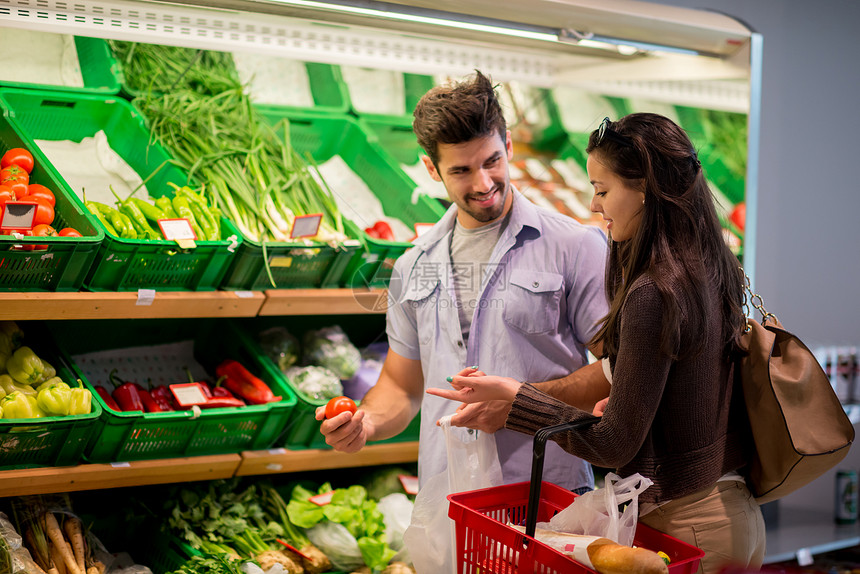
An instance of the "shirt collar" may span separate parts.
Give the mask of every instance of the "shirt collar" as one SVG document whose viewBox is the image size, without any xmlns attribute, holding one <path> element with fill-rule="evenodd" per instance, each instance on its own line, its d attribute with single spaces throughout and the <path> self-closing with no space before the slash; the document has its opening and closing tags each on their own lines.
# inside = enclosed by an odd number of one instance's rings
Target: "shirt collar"
<svg viewBox="0 0 860 574">
<path fill-rule="evenodd" d="M 539 236 L 542 232 L 542 226 L 536 206 L 522 194 L 512 184 L 513 201 L 511 215 L 505 234 L 514 237 L 518 237 L 524 228 L 528 227 L 536 231 Z M 447 255 L 448 242 L 442 240 L 449 237 L 453 230 L 457 215 L 457 206 L 453 203 L 435 226 L 414 241 L 414 247 L 430 255 L 434 250 L 440 246 L 444 247 Z"/>
</svg>

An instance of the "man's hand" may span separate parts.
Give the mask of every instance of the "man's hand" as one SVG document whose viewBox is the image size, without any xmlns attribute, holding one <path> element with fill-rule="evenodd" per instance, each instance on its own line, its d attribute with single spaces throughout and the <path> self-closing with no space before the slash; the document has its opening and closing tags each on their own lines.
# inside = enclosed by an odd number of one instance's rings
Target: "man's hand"
<svg viewBox="0 0 860 574">
<path fill-rule="evenodd" d="M 489 433 L 493 433 L 502 428 L 503 428 L 512 404 L 508 401 L 499 401 L 489 401 L 473 404 L 463 404 L 459 406 L 456 413 L 451 417 L 451 426 L 465 427 Z"/>
<path fill-rule="evenodd" d="M 343 412 L 330 419 L 325 419 L 325 406 L 319 406 L 315 412 L 315 419 L 322 421 L 320 431 L 326 438 L 326 444 L 338 451 L 348 453 L 355 453 L 365 446 L 370 435 L 370 420 L 365 418 L 366 412 L 360 409 L 355 413 Z"/>
</svg>

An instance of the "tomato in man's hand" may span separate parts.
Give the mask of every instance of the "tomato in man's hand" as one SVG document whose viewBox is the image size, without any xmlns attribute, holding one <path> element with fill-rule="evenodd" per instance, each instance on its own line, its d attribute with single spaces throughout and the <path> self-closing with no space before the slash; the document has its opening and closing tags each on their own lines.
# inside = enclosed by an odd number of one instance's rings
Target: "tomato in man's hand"
<svg viewBox="0 0 860 574">
<path fill-rule="evenodd" d="M 75 229 L 70 227 L 66 227 L 59 231 L 59 236 L 64 237 L 82 237 L 82 235 L 79 231 Z"/>
<path fill-rule="evenodd" d="M 325 410 L 325 418 L 329 419 L 334 417 L 343 412 L 348 412 L 355 413 L 357 409 L 356 404 L 353 400 L 345 396 L 339 396 L 331 399 L 327 404 Z"/>
<path fill-rule="evenodd" d="M 27 190 L 27 194 L 24 198 L 43 198 L 55 208 L 56 203 L 55 194 L 48 188 L 40 184 L 29 184 Z"/>
<path fill-rule="evenodd" d="M 34 166 L 34 160 L 32 154 L 27 150 L 23 148 L 12 148 L 5 152 L 0 160 L 0 168 L 5 168 L 12 165 L 16 165 L 24 169 L 27 173 L 31 172 Z"/>
</svg>

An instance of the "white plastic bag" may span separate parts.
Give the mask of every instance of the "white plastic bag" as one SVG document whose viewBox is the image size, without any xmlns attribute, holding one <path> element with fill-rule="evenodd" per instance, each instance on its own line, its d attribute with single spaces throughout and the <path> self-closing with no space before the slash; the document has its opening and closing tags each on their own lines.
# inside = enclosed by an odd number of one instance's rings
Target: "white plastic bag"
<svg viewBox="0 0 860 574">
<path fill-rule="evenodd" d="M 632 546 L 638 518 L 638 495 L 651 485 L 653 481 L 637 473 L 622 480 L 616 473 L 607 473 L 605 480 L 605 486 L 577 497 L 571 505 L 557 514 L 547 523 L 538 523 L 538 527 L 559 532 L 604 537 L 626 546 Z M 628 503 L 623 512 L 619 512 L 619 505 Z"/>
<path fill-rule="evenodd" d="M 450 427 L 451 416 L 440 418 L 440 427 L 444 433 L 447 446 L 447 470 L 430 478 L 416 496 L 410 524 L 402 538 L 418 574 L 427 574 L 456 572 L 454 532 L 454 523 L 448 516 L 449 503 L 446 498 L 448 494 L 502 485 L 502 474 L 493 434 L 478 432 L 474 440 L 463 441 Z"/>
</svg>

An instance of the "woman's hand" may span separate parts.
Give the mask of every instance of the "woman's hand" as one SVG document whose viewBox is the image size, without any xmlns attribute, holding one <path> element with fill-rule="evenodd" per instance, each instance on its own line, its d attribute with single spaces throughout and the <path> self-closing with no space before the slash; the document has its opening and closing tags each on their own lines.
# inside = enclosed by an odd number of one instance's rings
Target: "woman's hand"
<svg viewBox="0 0 860 574">
<path fill-rule="evenodd" d="M 453 390 L 433 388 L 427 389 L 427 393 L 436 396 L 469 404 L 487 401 L 500 400 L 509 402 L 513 401 L 522 383 L 511 378 L 506 377 L 490 376 L 476 369 L 468 368 L 461 371 L 456 375 L 448 378 Z"/>
<path fill-rule="evenodd" d="M 602 417 L 604 413 L 610 397 L 606 397 L 595 404 L 592 414 L 596 416 Z"/>
</svg>

